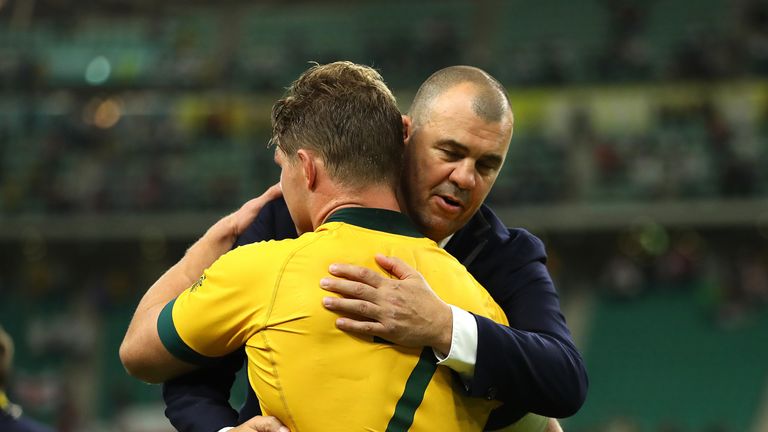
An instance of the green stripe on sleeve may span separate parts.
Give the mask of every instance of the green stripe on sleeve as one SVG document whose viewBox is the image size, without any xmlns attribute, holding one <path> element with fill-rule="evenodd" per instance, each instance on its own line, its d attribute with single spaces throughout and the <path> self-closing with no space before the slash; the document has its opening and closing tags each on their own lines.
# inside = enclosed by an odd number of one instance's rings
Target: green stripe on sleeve
<svg viewBox="0 0 768 432">
<path fill-rule="evenodd" d="M 396 406 L 395 411 L 387 427 L 386 432 L 404 432 L 409 430 L 412 425 L 416 411 L 421 403 L 429 383 L 437 368 L 436 360 L 431 348 L 428 347 L 423 349 L 419 360 L 409 377 L 407 381 L 403 392 Z"/>
<path fill-rule="evenodd" d="M 177 299 L 173 299 L 164 307 L 159 315 L 157 323 L 157 330 L 162 343 L 169 352 L 175 357 L 189 363 L 199 365 L 206 365 L 216 360 L 216 358 L 205 356 L 196 352 L 185 343 L 178 333 L 174 324 L 172 315 L 173 305 Z"/>
</svg>

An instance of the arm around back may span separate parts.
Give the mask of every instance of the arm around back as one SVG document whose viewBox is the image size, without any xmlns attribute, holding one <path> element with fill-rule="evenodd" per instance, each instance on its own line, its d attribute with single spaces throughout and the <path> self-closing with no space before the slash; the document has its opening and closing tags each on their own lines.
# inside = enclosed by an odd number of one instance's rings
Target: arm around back
<svg viewBox="0 0 768 432">
<path fill-rule="evenodd" d="M 485 287 L 507 315 L 510 325 L 503 326 L 481 317 L 476 317 L 478 328 L 478 346 L 474 377 L 469 384 L 469 393 L 474 396 L 504 401 L 508 405 L 492 415 L 491 422 L 498 421 L 504 412 L 507 418 L 499 424 L 506 424 L 518 418 L 526 411 L 550 417 L 565 417 L 573 415 L 585 401 L 588 382 L 583 360 L 575 346 L 560 309 L 559 298 L 545 265 L 546 257 L 543 242 L 523 229 L 507 229 L 488 207 L 483 206 L 470 223 L 456 234 L 446 248 L 463 263 L 478 281 Z"/>
<path fill-rule="evenodd" d="M 194 372 L 176 378 L 163 384 L 163 398 L 166 405 L 165 414 L 175 428 L 182 432 L 215 432 L 224 427 L 233 426 L 239 424 L 237 411 L 232 408 L 229 402 L 231 388 L 237 372 L 243 365 L 244 352 L 240 350 L 236 353 L 230 354 L 227 359 Z M 296 237 L 296 232 L 285 202 L 282 198 L 278 198 L 264 205 L 254 221 L 242 231 L 235 242 L 234 247 L 271 239 L 279 240 Z M 247 412 L 240 413 L 247 419 L 260 414 L 257 403 L 249 403 L 245 408 Z M 249 388 L 249 402 L 252 392 Z"/>
</svg>

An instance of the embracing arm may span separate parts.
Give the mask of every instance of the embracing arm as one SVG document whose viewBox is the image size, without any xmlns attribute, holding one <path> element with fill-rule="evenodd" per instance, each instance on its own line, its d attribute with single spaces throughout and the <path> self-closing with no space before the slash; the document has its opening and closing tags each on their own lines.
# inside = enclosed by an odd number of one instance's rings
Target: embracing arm
<svg viewBox="0 0 768 432">
<path fill-rule="evenodd" d="M 478 347 L 475 374 L 469 389 L 471 395 L 497 398 L 528 411 L 559 418 L 571 416 L 577 412 L 585 399 L 588 382 L 582 358 L 570 339 L 570 334 L 528 331 L 513 327 L 514 323 L 510 322 L 510 327 L 500 325 L 483 317 L 476 316 L 478 327 Z M 533 322 L 544 317 L 535 317 Z"/>
<path fill-rule="evenodd" d="M 491 418 L 492 424 L 505 425 L 518 419 L 527 411 L 551 417 L 565 417 L 575 414 L 585 399 L 587 380 L 582 358 L 576 349 L 559 308 L 558 297 L 544 263 L 543 244 L 526 232 L 513 245 L 512 250 L 491 247 L 470 266 L 470 271 L 489 291 L 508 317 L 511 325 L 505 326 L 481 317 L 475 317 L 477 323 L 476 362 L 465 382 L 469 395 L 507 402 L 504 407 L 495 411 Z M 346 298 L 327 298 L 326 307 L 349 316 L 364 316 L 372 321 L 360 321 L 348 318 L 338 319 L 337 326 L 342 330 L 378 336 L 402 345 L 425 345 L 447 354 L 445 341 L 456 337 L 456 333 L 450 324 L 445 324 L 445 304 L 438 299 L 418 274 L 403 263 L 397 265 L 402 271 L 396 271 L 396 259 L 377 257 L 378 264 L 397 278 L 391 279 L 378 277 L 374 272 L 354 266 L 338 266 L 330 272 L 343 279 L 325 280 L 325 289 L 341 294 Z"/>
<path fill-rule="evenodd" d="M 176 358 L 167 350 L 161 341 L 157 326 L 159 315 L 168 302 L 185 289 L 191 286 L 194 280 L 189 269 L 200 262 L 195 253 L 198 242 L 190 250 L 181 261 L 169 269 L 145 294 L 138 305 L 119 350 L 121 360 L 126 370 L 129 374 L 146 382 L 153 383 L 159 383 L 182 373 L 192 371 L 195 367 Z"/>
<path fill-rule="evenodd" d="M 235 353 L 228 355 L 224 361 L 217 362 L 190 373 L 178 377 L 163 383 L 163 398 L 166 406 L 165 413 L 172 425 L 181 432 L 215 432 L 225 427 L 230 427 L 238 424 L 238 413 L 229 403 L 232 385 L 238 370 L 243 367 L 244 351 L 240 349 Z M 263 206 L 256 219 L 241 232 L 235 242 L 234 247 L 266 240 L 275 239 L 294 238 L 296 233 L 284 200 L 274 199 Z M 258 402 L 251 400 L 253 391 L 249 388 L 249 399 L 240 414 L 242 418 L 247 419 L 260 414 Z"/>
<path fill-rule="evenodd" d="M 130 374 L 148 382 L 159 382 L 193 369 L 191 365 L 182 362 L 170 355 L 161 342 L 157 330 L 157 320 L 160 312 L 166 304 L 195 283 L 206 268 L 230 249 L 238 234 L 244 231 L 265 204 L 282 193 L 276 184 L 259 197 L 248 202 L 236 212 L 221 219 L 206 232 L 203 237 L 190 247 L 183 258 L 158 279 L 143 296 L 132 319 L 120 348 L 120 357 L 126 369 Z"/>
<path fill-rule="evenodd" d="M 478 349 L 478 326 L 474 315 L 446 304 L 437 297 L 419 273 L 398 258 L 378 255 L 375 261 L 395 279 L 389 279 L 365 268 L 346 264 L 335 264 L 328 270 L 341 279 L 325 278 L 320 283 L 324 289 L 341 294 L 344 298 L 328 297 L 323 300 L 326 307 L 349 316 L 362 316 L 370 320 L 361 320 L 343 317 L 337 319 L 337 326 L 346 331 L 381 337 L 401 345 L 412 346 L 431 346 L 439 354 L 450 352 L 450 357 L 441 363 L 459 373 L 468 391 L 483 388 L 472 384 L 477 370 L 491 366 L 475 360 Z M 487 426 L 489 430 L 498 430 L 527 432 L 560 430 L 556 420 L 532 414 L 525 415 L 526 410 L 509 402 L 493 412 Z M 496 394 L 474 394 L 487 399 L 499 398 Z M 474 336 L 468 338 L 460 335 L 466 330 L 474 330 Z M 498 382 L 490 381 L 495 393 L 499 382 L 504 382 L 500 378 Z M 463 322 L 464 318 L 456 319 L 464 315 L 468 316 L 469 323 Z M 488 320 L 495 327 L 508 328 Z M 455 351 L 463 352 L 456 358 Z M 488 373 L 489 379 L 497 378 Z M 513 338 L 507 337 L 506 343 Z"/>
<path fill-rule="evenodd" d="M 533 258 L 520 266 L 510 265 L 500 268 L 499 259 L 488 258 L 477 262 L 471 269 L 481 283 L 488 289 L 507 315 L 510 326 L 500 325 L 482 317 L 476 316 L 478 328 L 477 361 L 473 378 L 468 387 L 470 395 L 498 399 L 523 410 L 552 417 L 567 417 L 576 413 L 585 400 L 588 382 L 583 360 L 575 346 L 560 309 L 559 298 L 543 261 L 543 246 L 540 241 L 526 232 L 520 232 L 521 237 L 515 252 L 500 250 L 499 256 L 508 257 L 515 254 Z"/>
</svg>

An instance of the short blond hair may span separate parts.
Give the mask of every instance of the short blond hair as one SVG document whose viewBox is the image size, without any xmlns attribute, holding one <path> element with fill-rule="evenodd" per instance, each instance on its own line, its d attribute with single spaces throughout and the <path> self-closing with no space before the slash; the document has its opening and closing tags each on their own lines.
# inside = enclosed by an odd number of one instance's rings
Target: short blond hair
<svg viewBox="0 0 768 432">
<path fill-rule="evenodd" d="M 272 143 L 284 151 L 288 158 L 293 158 L 299 149 L 310 149 L 318 153 L 328 169 L 329 176 L 340 184 L 348 186 L 363 186 L 377 184 L 397 185 L 400 177 L 404 147 L 401 115 L 394 96 L 377 71 L 370 67 L 345 61 L 321 65 L 316 64 L 303 73 L 287 90 L 284 96 L 274 104 L 272 111 Z"/>
</svg>

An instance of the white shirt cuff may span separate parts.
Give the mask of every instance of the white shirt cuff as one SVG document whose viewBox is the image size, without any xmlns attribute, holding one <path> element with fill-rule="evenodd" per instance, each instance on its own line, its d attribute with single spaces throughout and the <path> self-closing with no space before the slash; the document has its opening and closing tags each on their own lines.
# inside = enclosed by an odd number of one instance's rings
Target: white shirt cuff
<svg viewBox="0 0 768 432">
<path fill-rule="evenodd" d="M 439 365 L 447 366 L 460 374 L 465 381 L 471 380 L 474 374 L 474 370 L 477 356 L 478 332 L 476 320 L 472 314 L 457 307 L 450 305 L 452 312 L 453 331 L 450 351 L 447 356 L 433 349 Z"/>
<path fill-rule="evenodd" d="M 223 428 L 216 432 L 226 432 L 230 430 L 234 429 L 234 427 L 225 427 Z"/>
</svg>

